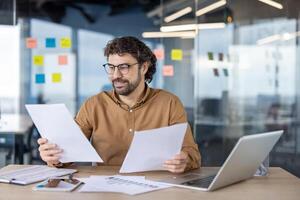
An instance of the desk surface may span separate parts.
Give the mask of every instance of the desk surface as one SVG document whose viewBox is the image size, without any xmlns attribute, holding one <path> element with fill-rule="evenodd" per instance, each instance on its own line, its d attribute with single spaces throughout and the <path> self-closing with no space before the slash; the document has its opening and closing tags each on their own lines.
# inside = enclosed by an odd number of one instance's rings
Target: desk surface
<svg viewBox="0 0 300 200">
<path fill-rule="evenodd" d="M 174 187 L 163 190 L 132 196 L 123 194 L 111 193 L 79 193 L 76 191 L 70 193 L 66 192 L 38 192 L 32 191 L 33 185 L 23 186 L 4 184 L 0 184 L 0 198 L 8 199 L 35 200 L 48 200 L 69 199 L 73 200 L 82 199 L 86 200 L 101 199 L 118 200 L 137 199 L 142 200 L 147 199 L 151 200 L 155 199 L 172 200 L 180 199 L 185 200 L 199 200 L 203 199 L 224 200 L 228 199 L 232 200 L 236 199 L 251 200 L 277 200 L 299 200 L 300 194 L 300 179 L 292 175 L 286 171 L 280 168 L 270 168 L 270 174 L 266 177 L 258 177 L 211 192 L 205 192 Z M 74 177 L 86 177 L 90 175 L 113 175 L 117 173 L 119 168 L 115 167 L 99 166 L 95 167 L 81 166 L 76 168 L 80 171 Z M 145 173 L 135 173 L 135 175 L 143 175 L 149 179 L 156 180 L 171 176 L 170 172 L 149 172 Z M 4 170 L 8 170 L 22 166 L 10 165 L 2 169 Z M 209 173 L 213 168 L 202 168 L 202 173 Z"/>
<path fill-rule="evenodd" d="M 14 114 L 3 114 L 1 115 L 0 128 L 0 133 L 3 134 L 26 134 L 26 133 L 33 124 L 33 123 L 30 117 L 26 115 Z"/>
</svg>

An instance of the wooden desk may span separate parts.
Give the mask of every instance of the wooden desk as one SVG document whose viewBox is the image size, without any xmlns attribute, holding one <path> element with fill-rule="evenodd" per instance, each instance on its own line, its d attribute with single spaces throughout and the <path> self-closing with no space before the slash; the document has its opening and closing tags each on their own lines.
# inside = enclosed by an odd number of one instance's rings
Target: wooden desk
<svg viewBox="0 0 300 200">
<path fill-rule="evenodd" d="M 258 177 L 211 192 L 205 192 L 174 187 L 163 190 L 151 192 L 133 196 L 115 193 L 78 193 L 76 190 L 70 193 L 66 192 L 38 192 L 32 191 L 33 185 L 23 186 L 4 184 L 0 184 L 0 199 L 10 200 L 10 199 L 33 200 L 56 200 L 60 199 L 75 200 L 91 200 L 95 199 L 114 200 L 131 200 L 135 199 L 144 200 L 155 200 L 159 199 L 168 200 L 210 200 L 208 199 L 217 200 L 242 200 L 299 200 L 300 196 L 300 179 L 292 175 L 286 171 L 280 168 L 270 168 L 270 175 L 266 177 Z M 74 177 L 86 177 L 90 175 L 113 175 L 117 173 L 119 168 L 117 167 L 101 167 L 103 166 L 91 167 L 82 166 L 80 167 L 74 167 L 80 171 Z M 173 175 L 168 172 L 148 172 L 146 173 L 137 173 L 134 175 L 143 175 L 149 179 L 156 180 Z M 22 166 L 11 165 L 4 168 L 1 170 L 8 170 Z M 202 173 L 209 173 L 212 168 L 203 168 Z"/>
<path fill-rule="evenodd" d="M 23 164 L 24 146 L 24 137 L 28 135 L 30 132 L 30 130 L 33 125 L 33 123 L 30 117 L 26 115 L 14 114 L 3 114 L 1 115 L 0 128 L 0 147 L 4 145 L 7 147 L 5 148 L 10 148 L 9 145 L 11 145 L 11 148 L 14 149 L 14 159 L 13 157 L 14 162 L 16 162 L 16 158 L 18 155 L 20 165 L 21 164 Z"/>
</svg>

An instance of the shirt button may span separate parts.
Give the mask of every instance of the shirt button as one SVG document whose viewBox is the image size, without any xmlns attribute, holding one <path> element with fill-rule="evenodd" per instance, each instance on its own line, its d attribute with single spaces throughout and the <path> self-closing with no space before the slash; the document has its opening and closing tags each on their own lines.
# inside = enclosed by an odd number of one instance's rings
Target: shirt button
<svg viewBox="0 0 300 200">
<path fill-rule="evenodd" d="M 132 129 L 129 129 L 129 132 L 132 132 Z"/>
<path fill-rule="evenodd" d="M 131 108 L 129 111 L 130 112 L 132 112 Z"/>
</svg>

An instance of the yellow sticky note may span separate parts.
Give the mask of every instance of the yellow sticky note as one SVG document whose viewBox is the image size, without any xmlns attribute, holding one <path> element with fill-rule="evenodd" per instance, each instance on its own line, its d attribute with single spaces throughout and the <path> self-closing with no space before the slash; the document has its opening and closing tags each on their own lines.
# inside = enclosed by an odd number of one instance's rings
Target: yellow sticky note
<svg viewBox="0 0 300 200">
<path fill-rule="evenodd" d="M 61 48 L 71 48 L 72 44 L 72 42 L 70 38 L 68 37 L 63 37 L 65 38 L 61 38 L 60 43 Z"/>
<path fill-rule="evenodd" d="M 52 82 L 54 83 L 58 83 L 62 81 L 61 73 L 53 73 L 52 76 Z"/>
<path fill-rule="evenodd" d="M 183 57 L 183 53 L 181 49 L 172 49 L 171 54 L 171 59 L 173 60 L 177 60 L 178 61 L 182 60 Z"/>
<path fill-rule="evenodd" d="M 45 65 L 44 64 L 44 56 L 40 55 L 36 55 L 33 57 L 33 61 L 34 65 L 41 66 Z"/>
</svg>

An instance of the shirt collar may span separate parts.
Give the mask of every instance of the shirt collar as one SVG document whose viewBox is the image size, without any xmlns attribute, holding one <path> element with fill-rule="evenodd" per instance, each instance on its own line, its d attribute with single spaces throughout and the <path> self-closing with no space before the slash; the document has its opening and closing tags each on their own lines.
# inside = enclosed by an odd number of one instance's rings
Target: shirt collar
<svg viewBox="0 0 300 200">
<path fill-rule="evenodd" d="M 134 108 L 135 108 L 141 105 L 147 101 L 148 97 L 150 97 L 151 92 L 151 88 L 145 83 L 145 88 L 143 94 L 137 102 L 133 107 Z M 111 96 L 116 103 L 123 107 L 124 105 L 126 106 L 128 105 L 126 105 L 119 99 L 118 95 L 113 88 L 111 95 Z"/>
</svg>

